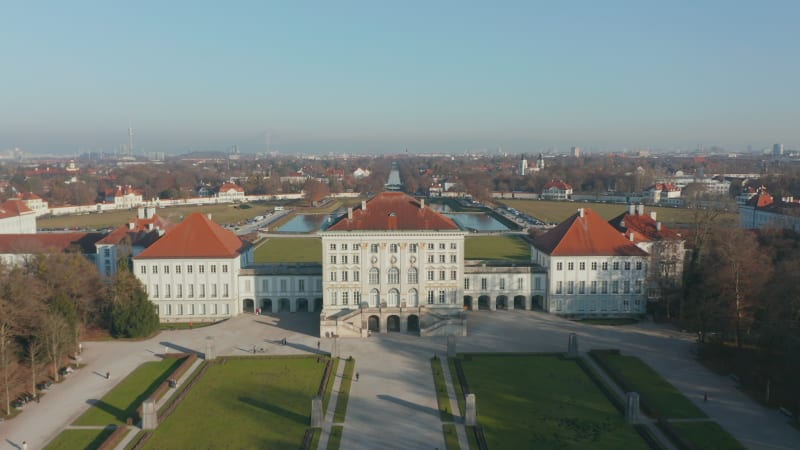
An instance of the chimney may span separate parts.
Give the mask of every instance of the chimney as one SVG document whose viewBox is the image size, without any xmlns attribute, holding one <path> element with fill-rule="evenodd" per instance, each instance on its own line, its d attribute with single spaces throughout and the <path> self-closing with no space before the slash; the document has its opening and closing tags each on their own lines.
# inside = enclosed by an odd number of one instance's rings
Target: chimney
<svg viewBox="0 0 800 450">
<path fill-rule="evenodd" d="M 640 216 L 644 215 L 644 206 L 643 204 L 639 204 L 637 207 L 637 212 Z"/>
<path fill-rule="evenodd" d="M 148 223 L 147 227 L 148 231 L 152 231 L 154 228 L 154 224 L 152 223 Z"/>
<path fill-rule="evenodd" d="M 630 241 L 633 242 L 634 240 L 634 233 L 630 233 L 629 236 Z"/>
<path fill-rule="evenodd" d="M 347 212 L 347 216 L 348 220 L 352 220 L 353 216 L 353 209 L 352 207 L 348 207 Z"/>
<path fill-rule="evenodd" d="M 424 199 L 420 199 L 420 209 L 424 209 L 425 207 L 425 199 L 423 198 Z"/>
<path fill-rule="evenodd" d="M 397 228 L 397 216 L 395 212 L 391 212 L 389 213 L 388 222 L 388 228 L 391 230 L 396 230 Z"/>
<path fill-rule="evenodd" d="M 362 200 L 361 205 L 362 212 L 367 210 L 367 204 L 366 200 Z"/>
<path fill-rule="evenodd" d="M 135 227 L 135 223 L 133 222 L 129 222 L 128 225 L 129 230 L 133 230 Z"/>
<path fill-rule="evenodd" d="M 631 215 L 635 215 L 635 210 L 636 206 L 632 204 L 629 205 L 628 213 Z"/>
<path fill-rule="evenodd" d="M 584 217 L 584 208 L 580 208 L 578 209 L 579 217 L 582 218 Z"/>
<path fill-rule="evenodd" d="M 209 220 L 212 220 L 212 215 L 213 214 L 209 213 L 208 212 L 207 217 Z"/>
<path fill-rule="evenodd" d="M 656 211 L 651 211 L 650 214 L 651 219 L 655 221 L 657 216 Z"/>
<path fill-rule="evenodd" d="M 620 227 L 625 228 L 625 222 L 624 217 L 620 222 Z"/>
<path fill-rule="evenodd" d="M 659 233 L 660 232 L 662 227 L 662 223 L 660 222 L 656 222 L 656 229 Z"/>
</svg>

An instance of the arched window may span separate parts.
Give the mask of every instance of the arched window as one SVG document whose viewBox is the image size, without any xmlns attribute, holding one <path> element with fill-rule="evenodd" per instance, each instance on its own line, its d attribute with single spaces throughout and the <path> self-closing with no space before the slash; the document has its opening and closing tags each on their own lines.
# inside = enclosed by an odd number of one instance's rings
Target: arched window
<svg viewBox="0 0 800 450">
<path fill-rule="evenodd" d="M 408 271 L 408 283 L 411 284 L 417 284 L 418 282 L 418 272 L 416 268 L 415 267 L 411 267 Z"/>
<path fill-rule="evenodd" d="M 418 306 L 418 293 L 416 289 L 410 289 L 408 293 L 408 298 L 407 305 L 411 307 L 414 307 Z"/>
<path fill-rule="evenodd" d="M 372 289 L 370 293 L 370 298 L 369 303 L 370 307 L 376 307 L 379 305 L 380 299 L 380 295 L 378 289 Z"/>
<path fill-rule="evenodd" d="M 396 307 L 400 306 L 399 293 L 400 292 L 396 289 L 392 289 L 389 291 L 388 302 L 388 306 L 392 307 Z"/>
<path fill-rule="evenodd" d="M 379 269 L 374 267 L 370 269 L 369 274 L 369 283 L 372 284 L 380 284 L 380 280 Z"/>
<path fill-rule="evenodd" d="M 393 267 L 388 270 L 387 275 L 389 284 L 399 284 L 399 271 L 397 268 Z"/>
</svg>

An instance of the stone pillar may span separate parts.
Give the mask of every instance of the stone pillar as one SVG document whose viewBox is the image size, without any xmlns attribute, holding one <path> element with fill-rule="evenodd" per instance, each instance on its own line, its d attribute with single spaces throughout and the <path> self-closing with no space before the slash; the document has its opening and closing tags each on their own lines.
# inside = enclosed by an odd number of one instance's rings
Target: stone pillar
<svg viewBox="0 0 800 450">
<path fill-rule="evenodd" d="M 293 313 L 297 312 L 297 300 L 296 298 L 294 299 L 290 299 L 290 312 Z"/>
<path fill-rule="evenodd" d="M 312 398 L 311 417 L 311 422 L 310 424 L 311 428 L 322 428 L 323 419 L 322 396 L 316 396 Z"/>
<path fill-rule="evenodd" d="M 157 417 L 156 401 L 152 398 L 148 398 L 143 402 L 142 407 L 142 428 L 145 430 L 149 430 L 156 429 L 158 424 Z"/>
<path fill-rule="evenodd" d="M 448 335 L 447 338 L 447 357 L 450 358 L 455 358 L 457 353 L 456 348 L 456 336 L 454 335 Z"/>
<path fill-rule="evenodd" d="M 400 332 L 405 333 L 409 332 L 408 331 L 408 317 L 398 316 L 400 321 Z"/>
<path fill-rule="evenodd" d="M 531 310 L 532 308 L 532 299 L 530 296 L 526 295 L 525 298 L 524 303 L 525 301 L 525 310 Z"/>
<path fill-rule="evenodd" d="M 568 352 L 567 357 L 572 358 L 578 358 L 578 339 L 576 333 L 572 333 L 569 335 L 568 346 Z"/>
<path fill-rule="evenodd" d="M 510 311 L 515 309 L 515 300 L 516 296 L 508 296 L 507 301 L 507 310 L 509 310 Z"/>
<path fill-rule="evenodd" d="M 271 301 L 271 312 L 274 314 L 278 313 L 279 304 L 279 300 L 275 299 Z"/>
<path fill-rule="evenodd" d="M 210 360 L 214 360 L 216 356 L 215 347 L 215 341 L 214 337 L 208 336 L 205 342 L 205 360 L 209 361 Z"/>
<path fill-rule="evenodd" d="M 477 420 L 476 405 L 475 394 L 471 393 L 466 395 L 465 420 L 465 426 L 473 426 L 477 425 Z"/>
<path fill-rule="evenodd" d="M 489 297 L 489 306 L 491 311 L 496 311 L 496 307 L 497 301 L 496 297 Z"/>
<path fill-rule="evenodd" d="M 625 418 L 628 423 L 638 423 L 640 418 L 640 400 L 638 392 L 627 392 L 626 397 Z"/>
</svg>

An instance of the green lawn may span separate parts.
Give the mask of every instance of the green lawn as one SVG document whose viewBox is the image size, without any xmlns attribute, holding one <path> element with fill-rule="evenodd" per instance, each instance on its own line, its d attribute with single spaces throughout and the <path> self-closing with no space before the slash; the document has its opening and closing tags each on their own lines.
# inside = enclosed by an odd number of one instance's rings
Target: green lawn
<svg viewBox="0 0 800 450">
<path fill-rule="evenodd" d="M 446 450 L 460 450 L 460 446 L 459 446 L 456 428 L 455 424 L 449 423 L 451 424 L 443 424 L 443 433 L 446 446 Z"/>
<path fill-rule="evenodd" d="M 139 406 L 182 363 L 183 359 L 169 359 L 144 363 L 121 381 L 107 394 L 76 420 L 72 425 L 123 425 L 129 417 L 134 417 Z M 111 381 L 98 378 L 98 382 L 114 383 L 115 374 L 111 373 Z"/>
<path fill-rule="evenodd" d="M 575 361 L 548 355 L 473 355 L 462 363 L 470 389 L 475 393 L 479 421 L 484 431 L 488 445 L 492 450 L 532 448 L 541 449 L 648 449 L 647 445 L 598 389 Z"/>
<path fill-rule="evenodd" d="M 455 358 L 448 358 L 448 365 L 451 379 L 459 408 L 462 415 L 465 413 L 465 399 L 463 390 L 457 375 L 455 364 Z"/>
<path fill-rule="evenodd" d="M 156 209 L 156 214 L 174 223 L 179 223 L 183 218 L 194 212 L 200 212 L 204 214 L 212 214 L 212 220 L 221 224 L 233 224 L 247 220 L 271 210 L 274 206 L 263 204 L 249 204 L 239 205 L 226 203 L 224 204 L 212 204 L 201 206 L 179 206 L 160 208 Z M 81 228 L 98 229 L 109 227 L 116 227 L 129 222 L 131 218 L 136 217 L 137 213 L 136 209 L 118 210 L 101 213 L 50 217 L 41 217 L 37 219 L 37 228 L 70 228 L 77 227 Z"/>
<path fill-rule="evenodd" d="M 349 392 L 354 375 L 355 359 L 349 359 L 345 361 L 345 366 L 343 373 L 336 405 L 335 409 L 333 423 L 339 423 L 344 422 L 345 420 L 349 397 Z"/>
<path fill-rule="evenodd" d="M 332 425 L 330 433 L 328 443 L 327 450 L 339 450 L 341 444 L 341 440 L 343 431 L 343 426 L 339 425 Z"/>
<path fill-rule="evenodd" d="M 68 429 L 63 431 L 52 441 L 45 447 L 45 450 L 66 450 L 83 449 L 87 450 L 96 449 L 113 433 L 114 428 L 107 428 L 103 429 Z"/>
<path fill-rule="evenodd" d="M 696 418 L 707 417 L 702 411 L 651 368 L 636 357 L 626 356 L 605 352 L 601 352 L 597 354 L 627 379 L 639 393 L 641 397 L 650 403 L 663 417 L 672 419 L 681 418 Z"/>
<path fill-rule="evenodd" d="M 249 448 L 294 449 L 299 447 L 310 422 L 311 400 L 316 393 L 324 371 L 324 364 L 317 363 L 315 357 L 303 358 L 233 359 L 212 365 L 174 412 L 161 423 L 145 447 L 153 449 L 202 448 Z"/>
<path fill-rule="evenodd" d="M 442 368 L 441 359 L 437 358 L 431 358 L 431 364 L 434 380 L 434 384 L 436 391 L 437 401 L 440 417 L 443 422 L 450 422 L 454 420 L 450 406 L 450 399 L 446 387 L 444 375 Z"/>
<path fill-rule="evenodd" d="M 531 255 L 530 245 L 518 237 L 509 235 L 510 236 L 477 236 L 473 237 L 467 236 L 465 239 L 465 259 L 480 259 L 509 260 L 530 261 Z"/>
<path fill-rule="evenodd" d="M 745 448 L 716 422 L 708 421 L 690 422 L 671 423 L 681 436 L 695 446 L 695 448 L 706 450 L 744 450 Z"/>
<path fill-rule="evenodd" d="M 256 248 L 254 257 L 255 263 L 276 263 L 299 262 L 308 262 L 321 263 L 322 257 L 322 244 L 320 238 L 270 238 Z"/>
<path fill-rule="evenodd" d="M 627 211 L 628 205 L 602 203 L 559 201 L 527 200 L 511 200 L 505 199 L 496 201 L 519 210 L 548 223 L 560 223 L 568 217 L 576 213 L 578 208 L 589 208 L 598 213 L 607 220 L 617 216 Z M 670 226 L 677 224 L 687 224 L 693 222 L 694 210 L 686 208 L 656 207 L 646 206 L 644 213 L 648 214 L 652 211 L 656 211 L 658 220 Z M 734 213 L 724 213 L 719 216 L 721 221 L 727 223 L 738 223 L 738 215 Z"/>
</svg>

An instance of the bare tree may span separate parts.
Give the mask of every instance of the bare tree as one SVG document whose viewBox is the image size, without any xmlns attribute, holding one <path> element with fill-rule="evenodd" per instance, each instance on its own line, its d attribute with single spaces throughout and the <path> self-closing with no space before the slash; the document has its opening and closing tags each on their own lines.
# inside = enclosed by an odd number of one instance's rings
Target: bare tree
<svg viewBox="0 0 800 450">
<path fill-rule="evenodd" d="M 45 351 L 48 359 L 52 363 L 53 378 L 57 383 L 59 380 L 58 367 L 62 358 L 67 350 L 68 344 L 71 340 L 71 335 L 69 327 L 63 318 L 51 312 L 45 313 L 42 323 L 41 335 L 44 340 Z"/>
<path fill-rule="evenodd" d="M 25 355 L 30 365 L 31 375 L 31 388 L 30 392 L 36 396 L 37 364 L 40 360 L 42 349 L 42 341 L 35 335 L 30 335 L 25 346 Z"/>
<path fill-rule="evenodd" d="M 0 299 L 0 370 L 2 370 L 2 384 L 4 393 L 3 402 L 6 415 L 11 415 L 10 402 L 10 385 L 9 376 L 11 368 L 15 361 L 12 357 L 14 353 L 15 347 L 12 318 L 13 312 L 8 302 L 4 299 Z"/>
</svg>

